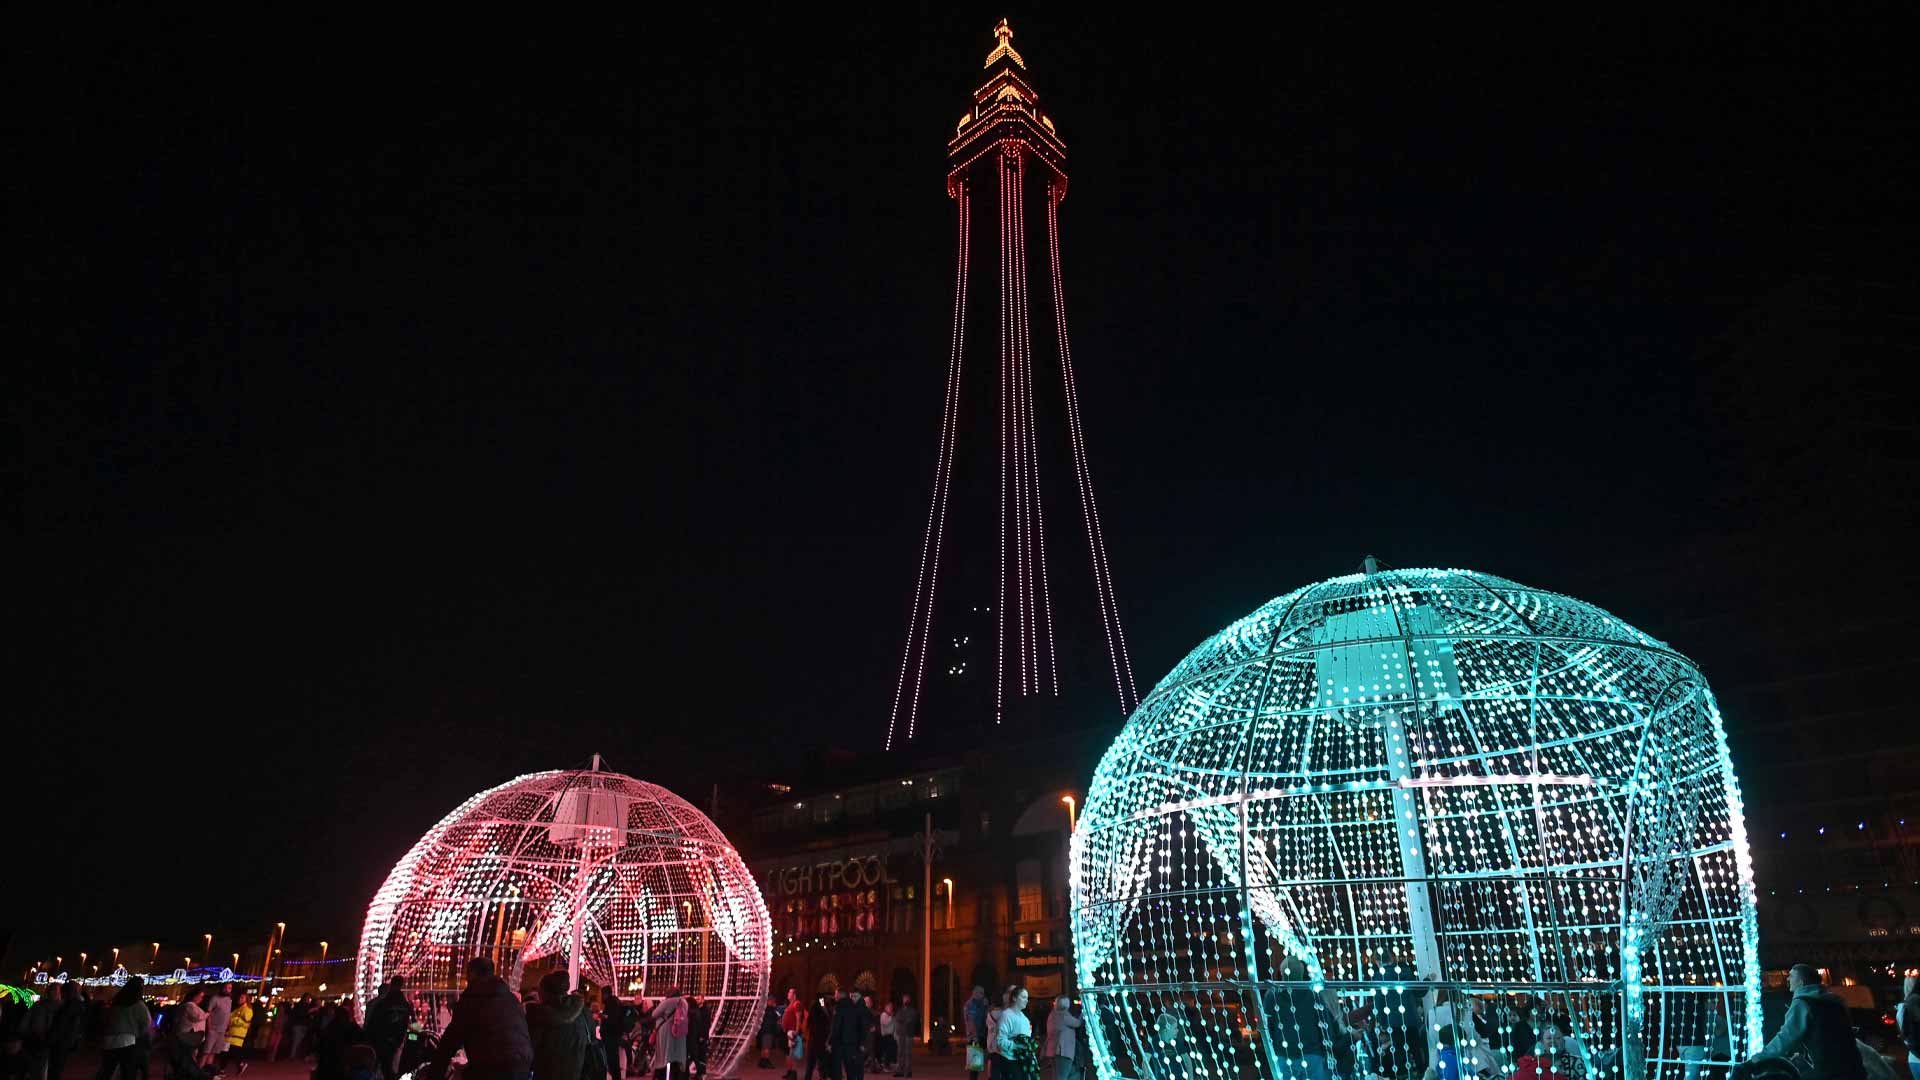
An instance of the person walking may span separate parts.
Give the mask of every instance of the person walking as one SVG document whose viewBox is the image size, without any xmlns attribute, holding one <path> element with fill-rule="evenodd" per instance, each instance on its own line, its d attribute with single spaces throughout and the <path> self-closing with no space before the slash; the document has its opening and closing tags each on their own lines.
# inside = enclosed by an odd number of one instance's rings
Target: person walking
<svg viewBox="0 0 1920 1080">
<path fill-rule="evenodd" d="M 894 1017 L 895 1040 L 894 1077 L 911 1077 L 913 1073 L 913 1040 L 919 1035 L 921 1018 L 910 994 L 903 994 L 901 1004 Z"/>
<path fill-rule="evenodd" d="M 984 986 L 975 985 L 962 1011 L 965 1039 L 969 1049 L 978 1045 L 981 1052 L 979 1056 L 982 1068 L 973 1068 L 973 1054 L 968 1054 L 968 1076 L 976 1079 L 985 1068 L 990 1051 L 986 1042 L 987 1034 L 986 1028 L 989 1009 Z"/>
<path fill-rule="evenodd" d="M 758 1067 L 763 1069 L 774 1068 L 773 1057 L 776 1043 L 785 1043 L 781 1027 L 783 1007 L 778 996 L 770 996 L 764 1009 L 759 1034 L 759 1056 Z"/>
<path fill-rule="evenodd" d="M 594 1029 L 582 995 L 568 992 L 568 974 L 564 971 L 553 971 L 542 977 L 538 985 L 539 1000 L 526 1008 L 526 1021 L 533 1053 L 532 1064 L 534 1076 L 554 1080 L 572 1080 L 585 1074 L 591 1054 L 597 1052 Z M 603 1071 L 596 1065 L 594 1071 Z"/>
<path fill-rule="evenodd" d="M 60 1001 L 50 992 L 38 997 L 26 1012 L 20 1027 L 25 1080 L 44 1080 L 48 1058 L 48 1038 Z"/>
<path fill-rule="evenodd" d="M 689 1073 L 694 1076 L 704 1076 L 706 1072 L 708 1045 L 712 1018 L 710 1009 L 703 996 L 696 994 L 689 997 L 687 1045 Z"/>
<path fill-rule="evenodd" d="M 227 1028 L 234 1005 L 234 988 L 232 984 L 225 984 L 212 994 L 207 1009 L 207 1035 L 202 1044 L 199 1063 L 203 1069 L 211 1066 L 217 1057 L 225 1054 L 227 1050 L 226 1036 Z"/>
<path fill-rule="evenodd" d="M 599 1032 L 603 1055 L 610 1080 L 623 1080 L 625 1073 L 625 1041 L 632 1028 L 632 1009 L 619 997 L 612 985 L 604 989 L 603 1006 Z"/>
<path fill-rule="evenodd" d="M 872 1014 L 865 1006 L 858 992 L 855 992 L 834 1011 L 827 1045 L 840 1071 L 842 1080 L 863 1080 L 867 1050 L 867 1040 L 873 1025 Z"/>
<path fill-rule="evenodd" d="M 1903 1000 L 1896 1010 L 1896 1020 L 1902 1039 L 1908 1050 L 1908 1066 L 1914 1080 L 1920 1080 L 1920 974 L 1907 974 L 1903 984 Z"/>
<path fill-rule="evenodd" d="M 891 1001 L 886 1001 L 875 1019 L 877 1029 L 875 1064 L 876 1068 L 891 1069 L 895 1067 L 897 1059 L 894 1005 Z"/>
<path fill-rule="evenodd" d="M 655 1007 L 651 1013 L 655 1031 L 654 1050 L 650 1066 L 657 1080 L 678 1080 L 685 1075 L 687 1062 L 687 1038 L 690 1027 L 689 1006 L 679 988 L 673 988 Z"/>
<path fill-rule="evenodd" d="M 132 976 L 115 994 L 106 1016 L 102 1042 L 103 1056 L 96 1080 L 113 1080 L 117 1073 L 133 1079 L 145 1072 L 138 1057 L 150 1051 L 149 1039 L 152 1026 L 152 1017 L 143 1000 L 144 979 Z"/>
<path fill-rule="evenodd" d="M 1052 1060 L 1055 1080 L 1079 1080 L 1077 1045 L 1083 1021 L 1071 1011 L 1072 1000 L 1063 994 L 1055 999 L 1054 1006 L 1048 1016 L 1043 1056 Z"/>
<path fill-rule="evenodd" d="M 828 998 L 823 995 L 817 998 L 808 1012 L 804 1036 L 805 1048 L 805 1063 L 801 1080 L 812 1080 L 817 1066 L 821 1076 L 833 1080 L 832 1062 L 827 1050 L 829 1036 L 831 1031 L 833 1011 Z"/>
<path fill-rule="evenodd" d="M 805 1060 L 804 1049 L 805 1030 L 807 1023 L 807 1011 L 800 999 L 797 989 L 789 988 L 787 992 L 787 1001 L 781 1017 L 780 1026 L 788 1045 L 787 1067 L 781 1080 L 798 1080 L 798 1072 Z"/>
<path fill-rule="evenodd" d="M 236 994 L 225 1024 L 223 1039 L 223 1052 L 218 1062 L 217 1071 L 224 1074 L 230 1066 L 238 1066 L 233 1070 L 236 1077 L 244 1074 L 250 1064 L 250 1053 L 247 1046 L 247 1036 L 254 1022 L 255 1012 L 248 996 Z"/>
<path fill-rule="evenodd" d="M 206 990 L 192 987 L 174 1011 L 170 1032 L 170 1073 L 171 1077 L 198 1080 L 202 1074 L 196 1063 L 206 1038 L 207 1012 L 199 1005 L 205 996 Z"/>
<path fill-rule="evenodd" d="M 1800 963 L 1788 970 L 1793 997 L 1780 1030 L 1752 1060 L 1775 1058 L 1784 1059 L 1803 1053 L 1812 1066 L 1802 1074 L 1809 1080 L 1865 1080 L 1865 1071 L 1858 1053 L 1845 1001 L 1825 989 L 1821 974 L 1809 964 Z"/>
<path fill-rule="evenodd" d="M 465 1048 L 468 1061 L 462 1073 L 463 1080 L 526 1080 L 534 1060 L 526 1013 L 506 983 L 494 973 L 493 963 L 485 957 L 473 957 L 466 966 L 467 986 L 453 1006 L 451 1022 L 441 1037 L 432 1060 L 423 1070 L 425 1080 L 442 1080 L 455 1053 Z"/>
<path fill-rule="evenodd" d="M 413 1020 L 413 1008 L 405 992 L 405 976 L 395 975 L 381 987 L 366 1009 L 365 1036 L 374 1049 L 377 1063 L 384 1080 L 394 1080 L 397 1059 Z"/>
<path fill-rule="evenodd" d="M 995 1077 L 1001 1080 L 1037 1080 L 1037 1063 L 1031 1023 L 1025 1013 L 1029 997 L 1028 991 L 1022 987 L 1009 986 L 1005 1004 L 994 1023 Z"/>
<path fill-rule="evenodd" d="M 47 1038 L 46 1080 L 61 1080 L 66 1061 L 78 1051 L 85 1025 L 87 1006 L 79 986 L 71 981 L 61 985 L 59 1006 L 53 1015 Z"/>
<path fill-rule="evenodd" d="M 303 1060 L 308 1049 L 307 1045 L 315 1006 L 312 997 L 304 995 L 289 1008 L 289 1044 L 286 1055 L 297 1061 Z"/>
</svg>

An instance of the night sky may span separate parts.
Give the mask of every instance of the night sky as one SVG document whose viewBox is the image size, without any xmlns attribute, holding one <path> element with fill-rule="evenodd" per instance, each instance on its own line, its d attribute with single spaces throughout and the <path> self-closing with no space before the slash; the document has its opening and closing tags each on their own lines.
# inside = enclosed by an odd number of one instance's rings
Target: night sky
<svg viewBox="0 0 1920 1080">
<path fill-rule="evenodd" d="M 1291 13 L 1260 24 L 1168 8 L 1153 16 L 904 4 L 870 14 L 808 5 L 588 21 L 537 9 L 450 8 L 435 26 L 352 15 L 130 16 L 12 28 L 8 560 L 13 568 L 5 918 L 22 946 L 251 933 L 283 918 L 295 940 L 356 937 L 366 899 L 401 852 L 468 793 L 525 771 L 581 764 L 591 753 L 699 801 L 717 778 L 780 770 L 822 746 L 875 749 L 883 738 L 932 471 L 954 283 L 944 149 L 1003 14 L 1068 148 L 1072 190 L 1061 210 L 1069 319 L 1114 576 L 1143 690 L 1204 636 L 1273 595 L 1360 564 L 1468 566 L 1591 600 L 1693 656 L 1721 695 L 1756 814 L 1791 788 L 1795 756 L 1911 742 L 1917 430 L 1900 375 L 1920 358 L 1912 42 L 1896 3 L 1821 13 L 1617 18 L 1605 8 L 1483 22 L 1458 10 Z M 1084 565 L 1062 530 L 1060 572 Z"/>
</svg>

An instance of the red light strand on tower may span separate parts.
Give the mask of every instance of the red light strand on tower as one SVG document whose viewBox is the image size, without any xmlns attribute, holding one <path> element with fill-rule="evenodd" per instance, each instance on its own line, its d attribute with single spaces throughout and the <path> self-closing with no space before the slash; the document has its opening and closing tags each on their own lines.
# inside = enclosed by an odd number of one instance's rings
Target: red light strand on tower
<svg viewBox="0 0 1920 1080">
<path fill-rule="evenodd" d="M 1008 533 L 1007 508 L 1009 419 L 1008 414 L 1009 383 L 1008 378 L 1009 303 L 1007 246 L 1009 233 L 1008 180 L 1007 155 L 1011 149 L 1003 145 L 997 170 L 999 177 L 1001 315 L 1000 326 L 1000 408 L 1001 415 L 1000 518 L 999 544 L 1000 568 L 996 621 L 997 625 L 995 717 L 996 726 L 1003 721 L 1005 677 Z"/>
<path fill-rule="evenodd" d="M 969 197 L 963 186 L 959 194 L 959 242 L 957 246 L 957 275 L 949 369 L 936 462 L 935 489 L 929 508 L 929 517 L 911 609 L 907 640 L 902 660 L 885 746 L 889 751 L 894 743 L 909 667 L 914 668 L 915 676 L 908 714 L 907 739 L 912 739 L 917 723 L 917 711 L 930 644 L 934 586 L 938 572 L 939 557 L 957 433 L 961 367 L 963 353 L 965 301 L 968 270 Z M 917 644 L 919 655 L 918 664 L 913 663 Z M 925 613 L 924 630 L 922 622 L 923 592 Z"/>
<path fill-rule="evenodd" d="M 1098 524 L 1097 506 L 1088 465 L 1066 325 L 1057 214 L 1060 191 L 1056 186 L 1047 199 L 1050 266 L 1073 459 L 1080 490 L 1096 586 L 1118 693 L 1124 714 L 1130 714 L 1138 701 L 1104 549 L 1104 540 Z"/>
<path fill-rule="evenodd" d="M 1050 682 L 1053 695 L 1058 696 L 1058 675 L 1048 581 L 1043 508 L 1039 475 L 1036 409 L 1034 405 L 1033 355 L 1030 331 L 1029 253 L 1026 245 L 1024 181 L 1023 175 L 1019 204 L 1022 226 L 1018 233 L 1019 329 L 1023 392 L 1027 403 L 1025 434 L 1028 448 L 1028 489 L 1032 496 L 1031 518 L 1034 536 L 1031 544 L 1034 570 L 1038 580 L 1038 608 L 1034 623 L 1036 637 L 1043 647 L 1035 647 L 1035 675 L 1033 692 L 1038 694 L 1043 671 Z"/>
</svg>

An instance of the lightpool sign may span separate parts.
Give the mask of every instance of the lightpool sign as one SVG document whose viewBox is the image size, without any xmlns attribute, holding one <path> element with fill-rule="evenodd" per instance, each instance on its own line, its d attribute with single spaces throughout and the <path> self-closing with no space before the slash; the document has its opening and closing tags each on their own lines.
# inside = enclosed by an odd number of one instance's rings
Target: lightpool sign
<svg viewBox="0 0 1920 1080">
<path fill-rule="evenodd" d="M 768 870 L 763 877 L 763 887 L 768 896 L 799 896 L 874 888 L 891 882 L 885 854 L 876 853 L 810 863 L 781 866 Z"/>
</svg>

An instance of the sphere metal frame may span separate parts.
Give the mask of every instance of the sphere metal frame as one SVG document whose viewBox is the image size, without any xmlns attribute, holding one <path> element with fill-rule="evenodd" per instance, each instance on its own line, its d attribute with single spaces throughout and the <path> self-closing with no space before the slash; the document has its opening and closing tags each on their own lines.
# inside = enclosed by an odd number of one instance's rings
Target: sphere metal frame
<svg viewBox="0 0 1920 1080">
<path fill-rule="evenodd" d="M 1306 1059 L 1348 1039 L 1369 1075 L 1418 1078 L 1436 1057 L 1443 1026 L 1463 1053 L 1486 1053 L 1498 1074 L 1514 1073 L 1526 1034 L 1558 1016 L 1595 1080 L 1694 1080 L 1708 1055 L 1740 1059 L 1761 1047 L 1755 894 L 1741 798 L 1715 699 L 1693 662 L 1596 606 L 1471 570 L 1378 570 L 1328 580 L 1278 597 L 1198 646 L 1143 701 L 1100 763 L 1072 839 L 1070 872 L 1076 971 L 1096 1066 L 1103 1078 L 1295 1077 L 1313 1074 Z M 1529 994 L 1531 1024 L 1468 1022 L 1473 998 Z"/>
<path fill-rule="evenodd" d="M 675 989 L 707 998 L 712 1015 L 708 1060 L 716 1075 L 729 1075 L 757 1035 L 771 967 L 771 923 L 757 883 L 720 830 L 696 808 L 662 787 L 596 769 L 531 773 L 473 796 L 430 830 L 395 867 L 369 906 L 356 967 L 356 1010 L 362 1012 L 379 985 L 396 974 L 407 976 L 407 993 L 426 1018 L 460 992 L 468 959 L 485 955 L 517 990 L 529 964 L 565 964 L 576 988 L 585 980 L 614 988 L 624 997 L 658 998 Z"/>
</svg>

